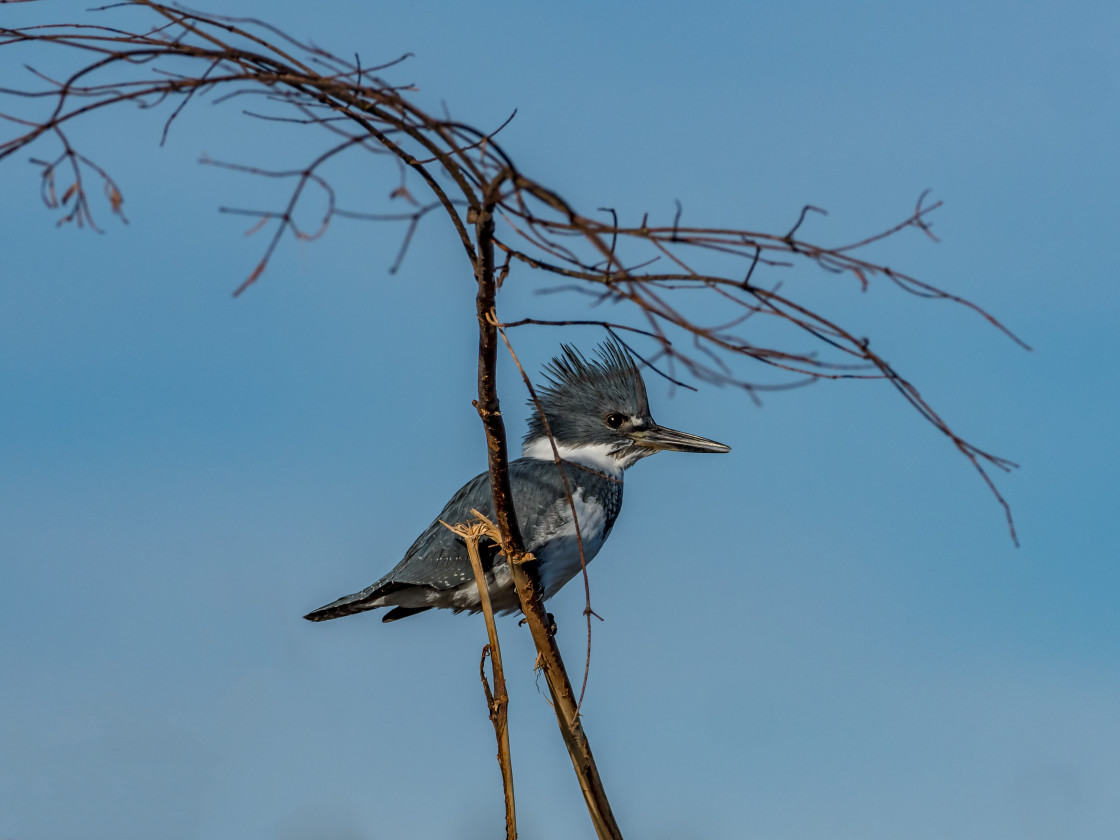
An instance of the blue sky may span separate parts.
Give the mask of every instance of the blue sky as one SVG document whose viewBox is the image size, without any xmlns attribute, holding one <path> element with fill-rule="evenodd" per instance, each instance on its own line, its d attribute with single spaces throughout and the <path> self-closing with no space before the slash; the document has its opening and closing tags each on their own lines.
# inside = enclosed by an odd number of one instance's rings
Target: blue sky
<svg viewBox="0 0 1120 840">
<path fill-rule="evenodd" d="M 519 110 L 503 141 L 521 167 L 578 205 L 671 216 L 677 198 L 691 221 L 783 232 L 806 202 L 829 209 L 802 230 L 816 241 L 841 243 L 901 221 L 924 188 L 946 204 L 933 218 L 940 245 L 909 233 L 868 254 L 986 306 L 1035 349 L 1028 354 L 966 310 L 805 270 L 783 275 L 785 287 L 861 329 L 962 434 L 1023 466 L 998 482 L 1014 509 L 1022 546 L 1012 546 L 998 506 L 966 462 L 882 383 L 834 383 L 768 396 L 760 408 L 730 389 L 675 393 L 648 379 L 656 419 L 732 445 L 731 456 L 658 455 L 629 472 L 624 513 L 590 573 L 597 622 L 584 720 L 618 819 L 629 838 L 1114 838 L 1120 829 L 1120 580 L 1117 525 L 1115 200 L 1120 184 L 1120 9 L 1110 3 L 774 4 L 511 4 L 303 4 L 228 0 L 223 12 L 259 16 L 364 64 L 415 53 L 391 78 L 417 84 L 419 102 L 483 127 Z M 338 221 L 318 243 L 284 242 L 264 280 L 237 301 L 230 297 L 265 245 L 218 206 L 275 206 L 277 187 L 197 163 L 200 156 L 289 167 L 305 163 L 314 139 L 238 120 L 237 107 L 195 103 L 159 149 L 160 116 L 126 111 L 74 128 L 73 139 L 120 181 L 130 225 L 99 214 L 105 235 L 55 226 L 26 155 L 4 162 L 0 288 L 0 670 L 0 838 L 268 838 L 495 837 L 501 830 L 500 782 L 477 674 L 482 619 L 433 613 L 384 627 L 374 614 L 313 626 L 301 614 L 382 575 L 461 483 L 484 467 L 485 447 L 474 410 L 474 284 L 448 231 L 432 219 L 393 278 L 400 228 Z M 512 740 L 522 835 L 539 839 L 593 836 L 524 633 L 508 618 L 500 626 L 510 683 Z M 550 602 L 572 671 L 581 670 L 583 589 L 575 585 Z M 534 371 L 566 340 L 589 349 L 601 334 L 578 328 L 515 333 L 520 354 Z M 513 277 L 499 302 L 507 319 L 579 304 L 534 295 L 535 276 Z M 9 5 L 5 25 L 64 19 L 82 3 Z M 379 200 L 396 185 L 396 169 L 357 165 L 344 176 Z M 500 379 L 512 435 L 524 430 L 517 372 L 505 363 Z M 0 55 L 5 85 L 48 57 Z"/>
</svg>

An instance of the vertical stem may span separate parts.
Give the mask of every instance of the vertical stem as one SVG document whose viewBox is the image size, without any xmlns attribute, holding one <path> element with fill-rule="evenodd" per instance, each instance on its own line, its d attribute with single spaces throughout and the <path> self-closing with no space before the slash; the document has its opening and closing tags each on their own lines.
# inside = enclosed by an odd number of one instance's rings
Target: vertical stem
<svg viewBox="0 0 1120 840">
<path fill-rule="evenodd" d="M 489 709 L 490 717 L 494 727 L 498 744 L 498 760 L 501 768 L 505 805 L 507 840 L 516 840 L 517 836 L 512 764 L 507 718 L 508 696 L 504 675 L 499 641 L 487 584 L 478 549 L 478 543 L 485 530 L 479 525 L 463 526 L 444 525 L 464 538 L 474 574 L 488 635 L 494 685 L 492 694 L 486 681 L 484 666 L 486 651 L 484 651 L 480 671 Z"/>
<path fill-rule="evenodd" d="M 497 523 L 523 612 L 529 626 L 551 694 L 560 730 L 574 767 L 597 836 L 602 840 L 621 840 L 622 835 L 615 821 L 586 736 L 580 723 L 576 697 L 554 638 L 550 633 L 539 582 L 524 565 L 526 552 L 513 507 L 509 477 L 505 429 L 497 394 L 495 376 L 498 339 L 496 327 L 493 205 L 503 175 L 489 185 L 481 208 L 472 212 L 478 250 L 475 267 L 477 285 L 476 310 L 479 326 L 478 397 L 475 405 L 486 430 L 489 460 L 489 472 Z"/>
<path fill-rule="evenodd" d="M 478 396 L 475 406 L 484 424 L 487 439 L 489 476 L 494 499 L 496 523 L 502 536 L 507 557 L 525 554 L 524 543 L 513 508 L 508 469 L 508 456 L 504 423 L 500 409 L 495 378 L 498 341 L 495 323 L 495 296 L 496 290 L 493 242 L 494 224 L 492 212 L 493 206 L 488 197 L 486 202 L 475 218 L 476 234 L 479 250 L 475 265 L 478 288 L 476 310 L 479 326 L 478 379 Z"/>
<path fill-rule="evenodd" d="M 480 663 L 480 675 L 498 742 L 498 759 L 502 773 L 506 824 L 506 840 L 517 840 L 516 809 L 514 794 L 511 751 L 509 741 L 507 712 L 508 696 L 505 691 L 504 672 L 500 663 L 492 661 L 495 684 L 495 691 L 500 692 L 496 698 L 491 691 L 485 675 L 485 662 L 487 655 L 492 655 L 494 649 L 488 644 L 484 648 Z"/>
</svg>

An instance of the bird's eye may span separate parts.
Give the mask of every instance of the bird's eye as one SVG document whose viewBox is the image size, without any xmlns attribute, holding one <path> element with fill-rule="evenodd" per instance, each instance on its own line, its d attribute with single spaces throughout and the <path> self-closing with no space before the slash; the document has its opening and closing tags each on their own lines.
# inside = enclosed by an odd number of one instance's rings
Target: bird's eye
<svg viewBox="0 0 1120 840">
<path fill-rule="evenodd" d="M 607 416 L 606 421 L 607 425 L 612 428 L 616 429 L 622 426 L 626 419 L 624 415 L 617 413 L 613 413 Z"/>
</svg>

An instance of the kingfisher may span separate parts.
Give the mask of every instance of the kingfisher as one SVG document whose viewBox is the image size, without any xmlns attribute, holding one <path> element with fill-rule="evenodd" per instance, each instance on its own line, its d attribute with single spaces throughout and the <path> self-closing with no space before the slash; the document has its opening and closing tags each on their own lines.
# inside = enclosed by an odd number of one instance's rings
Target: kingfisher
<svg viewBox="0 0 1120 840">
<path fill-rule="evenodd" d="M 727 453 L 730 446 L 658 425 L 651 416 L 643 378 L 630 353 L 614 339 L 596 347 L 596 358 L 589 359 L 569 345 L 543 369 L 548 382 L 528 401 L 533 411 L 523 443 L 522 457 L 508 464 L 513 506 L 545 599 L 552 597 L 596 556 L 612 529 L 622 506 L 624 472 L 643 458 L 664 450 L 700 453 Z M 489 474 L 484 472 L 461 487 L 390 572 L 367 588 L 340 598 L 303 616 L 310 621 L 322 621 L 389 606 L 381 621 L 390 622 L 434 608 L 476 612 L 481 609 L 477 584 L 464 540 L 444 526 L 470 521 L 474 509 L 493 519 L 494 511 Z M 509 613 L 521 609 L 506 559 L 492 542 L 481 556 L 491 603 L 496 612 Z"/>
</svg>

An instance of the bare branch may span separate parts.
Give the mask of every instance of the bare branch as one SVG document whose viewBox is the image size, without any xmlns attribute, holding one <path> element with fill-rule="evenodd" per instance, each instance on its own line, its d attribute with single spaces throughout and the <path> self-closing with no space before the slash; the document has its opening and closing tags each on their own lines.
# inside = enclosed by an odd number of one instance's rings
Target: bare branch
<svg viewBox="0 0 1120 840">
<path fill-rule="evenodd" d="M 498 760 L 501 768 L 506 814 L 507 840 L 516 840 L 517 834 L 512 765 L 507 716 L 508 700 L 500 647 L 489 591 L 489 586 L 479 553 L 479 542 L 483 537 L 501 546 L 501 535 L 494 523 L 477 510 L 471 510 L 476 522 L 451 525 L 441 520 L 441 524 L 463 539 L 466 545 L 479 595 L 490 644 L 484 648 L 480 665 L 481 676 L 490 716 L 498 743 Z M 492 693 L 485 676 L 484 664 L 489 651 L 495 688 Z"/>
</svg>

